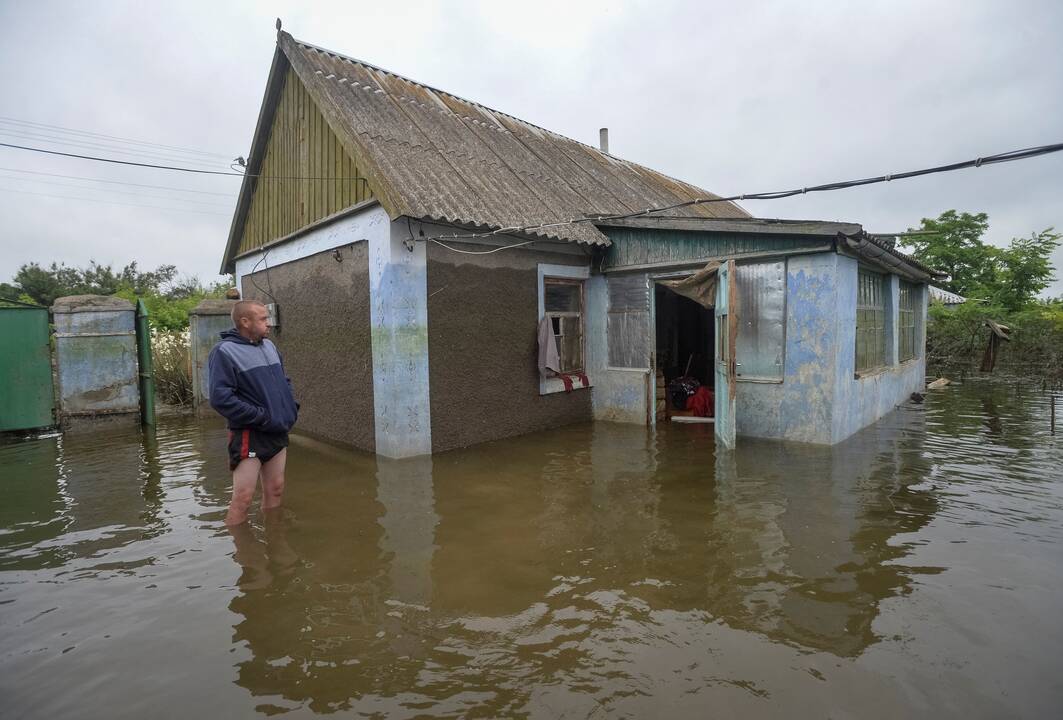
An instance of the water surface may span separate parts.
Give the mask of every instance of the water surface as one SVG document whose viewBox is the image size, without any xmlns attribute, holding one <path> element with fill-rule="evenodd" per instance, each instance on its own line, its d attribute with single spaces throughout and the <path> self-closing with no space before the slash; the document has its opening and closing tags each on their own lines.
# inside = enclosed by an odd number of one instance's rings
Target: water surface
<svg viewBox="0 0 1063 720">
<path fill-rule="evenodd" d="M 290 450 L 286 507 L 280 519 L 253 515 L 251 524 L 231 534 L 222 524 L 230 489 L 221 423 L 166 418 L 153 438 L 134 431 L 60 436 L 0 444 L 0 716 L 39 718 L 314 716 L 583 718 L 590 717 L 1050 717 L 1063 705 L 1063 625 L 1063 443 L 1050 430 L 1049 394 L 1004 383 L 973 382 L 928 396 L 926 405 L 906 407 L 835 448 L 744 440 L 735 452 L 716 455 L 709 426 L 646 428 L 609 424 L 576 426 L 410 461 L 389 461 L 296 437 Z"/>
</svg>

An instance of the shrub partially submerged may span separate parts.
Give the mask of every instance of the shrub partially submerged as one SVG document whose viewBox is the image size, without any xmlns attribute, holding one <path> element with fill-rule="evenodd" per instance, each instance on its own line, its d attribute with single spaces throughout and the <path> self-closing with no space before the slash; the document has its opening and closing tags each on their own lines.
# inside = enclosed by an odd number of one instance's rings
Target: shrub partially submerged
<svg viewBox="0 0 1063 720">
<path fill-rule="evenodd" d="M 163 330 L 153 329 L 151 333 L 154 370 L 157 397 L 162 402 L 170 405 L 189 406 L 192 401 L 192 382 L 189 343 L 189 332 L 185 330 Z"/>
<path fill-rule="evenodd" d="M 929 373 L 957 375 L 977 371 L 982 360 L 991 332 L 987 324 L 990 320 L 1011 328 L 1010 341 L 1000 343 L 996 366 L 1000 371 L 1013 375 L 1021 375 L 1055 384 L 1063 383 L 1063 302 L 1034 302 L 1018 312 L 1009 312 L 1003 308 L 969 302 L 951 309 L 936 303 L 930 306 L 927 331 L 927 364 Z"/>
</svg>

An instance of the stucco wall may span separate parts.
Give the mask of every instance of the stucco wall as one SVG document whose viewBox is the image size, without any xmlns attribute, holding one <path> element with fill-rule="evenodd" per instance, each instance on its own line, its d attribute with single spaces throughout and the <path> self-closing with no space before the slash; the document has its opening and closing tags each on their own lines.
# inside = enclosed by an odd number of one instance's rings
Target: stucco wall
<svg viewBox="0 0 1063 720">
<path fill-rule="evenodd" d="M 301 405 L 297 431 L 371 451 L 375 449 L 373 374 L 371 347 L 368 247 L 366 242 L 356 242 L 270 267 L 268 272 L 261 270 L 242 279 L 243 297 L 269 303 L 266 290 L 273 295 L 280 309 L 280 329 L 271 336 L 282 355 L 286 371 L 291 379 L 297 400 Z"/>
<path fill-rule="evenodd" d="M 374 234 L 369 244 L 373 369 L 376 424 L 376 452 L 386 457 L 403 458 L 428 454 L 432 451 L 428 370 L 426 248 L 424 242 L 415 242 L 410 235 L 412 225 L 400 220 L 389 224 L 385 234 Z"/>
<path fill-rule="evenodd" d="M 436 452 L 591 419 L 591 389 L 540 395 L 539 375 L 536 368 L 538 308 L 538 263 L 587 266 L 587 258 L 578 255 L 511 250 L 480 256 L 459 254 L 429 243 L 427 274 L 428 332 L 432 450 Z M 469 250 L 484 250 L 483 246 L 454 245 Z"/>
</svg>

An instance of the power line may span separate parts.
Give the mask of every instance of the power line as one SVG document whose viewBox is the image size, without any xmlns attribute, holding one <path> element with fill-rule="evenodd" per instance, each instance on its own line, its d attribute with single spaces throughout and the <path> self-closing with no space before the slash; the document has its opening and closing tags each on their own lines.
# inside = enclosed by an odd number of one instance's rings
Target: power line
<svg viewBox="0 0 1063 720">
<path fill-rule="evenodd" d="M 126 143 L 140 145 L 214 157 L 224 160 L 229 160 L 228 155 L 224 154 L 163 144 L 82 130 L 66 128 L 59 126 L 16 119 L 0 115 L 0 123 L 19 125 L 96 138 L 119 141 Z"/>
<path fill-rule="evenodd" d="M 0 147 L 6 147 L 47 154 L 116 164 L 184 172 L 196 174 L 202 174 L 244 177 L 243 173 L 224 171 L 205 170 L 128 161 L 111 158 L 97 157 L 31 147 L 8 143 L 0 143 Z"/>
<path fill-rule="evenodd" d="M 173 166 L 144 163 L 70 153 L 0 142 L 0 147 L 5 147 L 47 154 L 101 162 L 139 167 L 177 171 L 195 174 L 246 177 L 254 177 L 261 180 L 315 180 L 338 181 L 360 181 L 368 184 L 368 179 L 359 176 L 354 178 L 323 177 L 281 176 L 267 176 L 260 174 L 206 170 Z"/>
<path fill-rule="evenodd" d="M 222 165 L 221 161 L 175 154 L 169 151 L 151 151 L 139 148 L 127 149 L 113 144 L 99 143 L 73 138 L 35 133 L 13 132 L 6 128 L 0 126 L 0 135 L 11 137 L 21 140 L 43 141 L 57 145 L 94 151 L 103 150 L 122 155 L 152 160 L 187 162 L 202 166 L 215 166 Z"/>
<path fill-rule="evenodd" d="M 702 204 L 754 200 L 773 200 L 811 193 L 832 191 L 928 175 L 993 164 L 1015 161 L 1063 151 L 1063 142 L 996 154 L 951 164 L 854 180 L 836 182 L 788 190 L 741 194 L 722 197 L 696 198 L 675 204 L 619 214 L 602 214 L 529 225 L 504 227 L 489 232 L 439 235 L 421 239 L 429 241 L 482 238 L 578 224 L 597 223 L 639 217 Z M 209 175 L 252 177 L 267 180 L 347 180 L 343 178 L 315 177 L 271 177 L 255 174 L 207 170 L 143 163 L 69 153 L 0 142 L 0 146 L 41 153 L 108 163 Z M 366 181 L 365 178 L 356 177 L 351 179 Z"/>
<path fill-rule="evenodd" d="M 80 180 L 99 183 L 123 185 L 138 187 L 167 190 L 181 192 L 219 196 L 230 198 L 234 197 L 232 193 L 206 191 L 183 188 L 178 188 L 170 186 L 162 186 L 85 177 L 12 168 L 0 167 L 0 171 L 5 171 L 69 179 Z"/>
<path fill-rule="evenodd" d="M 172 211 L 226 217 L 230 215 L 229 213 L 219 213 L 188 208 L 176 208 L 161 206 L 138 204 L 79 197 L 42 193 L 4 188 L 0 188 L 0 192 L 16 193 L 20 194 L 60 199 L 81 201 L 115 205 Z"/>
<path fill-rule="evenodd" d="M 170 200 L 218 208 L 227 208 L 231 209 L 232 205 L 215 202 L 210 202 L 194 199 L 189 199 L 156 194 L 151 194 L 134 191 L 115 190 L 108 188 L 94 188 L 81 185 L 44 180 L 13 177 L 9 175 L 0 175 L 0 180 L 10 180 L 24 182 L 31 182 L 94 192 L 107 192 L 136 197 Z"/>
<path fill-rule="evenodd" d="M 483 238 L 507 234 L 520 233 L 563 226 L 629 219 L 702 204 L 754 200 L 769 200 L 780 199 L 808 193 L 832 191 L 928 175 L 993 164 L 1015 161 L 1063 151 L 1063 143 L 1058 143 L 1011 151 L 941 166 L 854 180 L 836 182 L 788 190 L 734 195 L 723 197 L 698 198 L 662 207 L 652 207 L 629 213 L 586 216 L 565 220 L 521 226 L 504 227 L 489 232 L 439 235 L 419 239 L 435 242 L 445 240 Z"/>
</svg>

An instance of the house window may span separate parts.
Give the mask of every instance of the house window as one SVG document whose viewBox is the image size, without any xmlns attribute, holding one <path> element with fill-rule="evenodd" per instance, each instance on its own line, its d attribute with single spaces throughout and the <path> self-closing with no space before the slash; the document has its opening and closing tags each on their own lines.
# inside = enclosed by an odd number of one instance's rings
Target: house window
<svg viewBox="0 0 1063 720">
<path fill-rule="evenodd" d="M 579 280 L 545 277 L 543 281 L 544 316 L 550 318 L 556 342 L 562 373 L 571 373 L 584 372 L 583 313 L 583 282 Z"/>
<path fill-rule="evenodd" d="M 899 286 L 898 325 L 899 361 L 903 362 L 915 358 L 917 354 L 917 309 L 921 305 L 918 285 L 901 280 Z"/>
<path fill-rule="evenodd" d="M 860 269 L 858 276 L 858 285 L 855 354 L 855 371 L 859 373 L 884 366 L 886 359 L 886 319 L 884 279 L 882 275 Z"/>
</svg>

